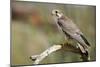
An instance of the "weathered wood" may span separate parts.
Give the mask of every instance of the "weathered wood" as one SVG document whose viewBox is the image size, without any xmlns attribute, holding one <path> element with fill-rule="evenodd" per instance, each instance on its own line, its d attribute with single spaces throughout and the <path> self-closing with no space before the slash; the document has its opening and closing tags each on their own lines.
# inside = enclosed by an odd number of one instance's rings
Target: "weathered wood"
<svg viewBox="0 0 100 67">
<path fill-rule="evenodd" d="M 65 44 L 54 45 L 47 49 L 39 55 L 34 55 L 30 57 L 34 62 L 33 64 L 38 64 L 46 57 L 52 53 L 59 50 L 62 50 L 75 53 L 81 55 L 80 59 L 82 59 L 82 61 L 89 61 L 88 56 L 87 56 L 81 52 L 79 48 L 74 46 L 70 43 L 63 43 Z"/>
</svg>

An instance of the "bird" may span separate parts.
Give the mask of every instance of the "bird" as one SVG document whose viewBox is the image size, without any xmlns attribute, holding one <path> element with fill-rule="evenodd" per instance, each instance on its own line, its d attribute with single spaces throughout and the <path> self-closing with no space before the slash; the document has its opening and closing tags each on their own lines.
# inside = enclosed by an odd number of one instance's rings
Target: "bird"
<svg viewBox="0 0 100 67">
<path fill-rule="evenodd" d="M 55 9 L 51 11 L 52 16 L 53 16 L 56 21 L 57 26 L 61 29 L 61 32 L 63 32 L 67 40 L 72 39 L 70 40 L 75 40 L 77 43 L 78 48 L 80 49 L 81 53 L 87 56 L 88 58 L 89 53 L 88 49 L 90 46 L 90 44 L 85 37 L 83 33 L 84 32 L 80 32 L 82 31 L 78 28 L 78 26 L 72 21 L 73 20 L 63 14 L 63 12 L 57 9 Z"/>
</svg>

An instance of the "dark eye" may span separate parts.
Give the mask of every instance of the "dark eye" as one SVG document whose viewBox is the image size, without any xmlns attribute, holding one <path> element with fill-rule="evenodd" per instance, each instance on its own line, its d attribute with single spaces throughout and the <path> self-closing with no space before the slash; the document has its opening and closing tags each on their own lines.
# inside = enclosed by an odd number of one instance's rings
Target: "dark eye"
<svg viewBox="0 0 100 67">
<path fill-rule="evenodd" d="M 55 11 L 55 13 L 58 13 L 58 11 Z"/>
</svg>

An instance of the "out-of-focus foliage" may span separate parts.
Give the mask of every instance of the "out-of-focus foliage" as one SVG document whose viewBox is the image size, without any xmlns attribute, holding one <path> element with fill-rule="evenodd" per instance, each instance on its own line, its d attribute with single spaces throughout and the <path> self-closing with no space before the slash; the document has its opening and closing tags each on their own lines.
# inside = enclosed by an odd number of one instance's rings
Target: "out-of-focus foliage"
<svg viewBox="0 0 100 67">
<path fill-rule="evenodd" d="M 63 13 L 67 16 L 74 21 L 84 34 L 87 39 L 90 43 L 91 44 L 91 48 L 89 49 L 91 62 L 93 59 L 94 61 L 96 56 L 95 54 L 96 44 L 95 40 L 96 42 L 96 26 L 95 28 L 96 20 L 96 16 L 95 12 L 96 8 L 95 6 L 77 5 L 58 4 L 52 3 L 54 4 L 48 3 L 43 3 L 25 2 L 12 2 L 12 6 L 11 4 L 12 10 L 11 29 L 11 39 L 12 37 L 11 46 L 11 64 L 14 65 L 28 65 L 34 63 L 28 58 L 32 55 L 40 54 L 42 52 L 46 49 L 54 44 L 64 43 L 64 37 L 62 33 L 60 33 L 51 15 L 51 11 L 54 9 L 58 9 L 62 10 Z M 53 53 L 46 58 L 41 62 L 41 64 L 54 63 L 70 62 L 81 61 L 79 58 L 80 56 L 76 54 L 70 52 L 62 51 L 58 51 L 54 53 Z"/>
</svg>

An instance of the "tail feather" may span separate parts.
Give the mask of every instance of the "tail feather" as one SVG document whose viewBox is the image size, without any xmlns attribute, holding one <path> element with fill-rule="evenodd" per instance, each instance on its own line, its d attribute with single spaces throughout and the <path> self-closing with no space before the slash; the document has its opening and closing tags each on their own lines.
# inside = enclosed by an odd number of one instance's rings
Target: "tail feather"
<svg viewBox="0 0 100 67">
<path fill-rule="evenodd" d="M 83 35 L 80 35 L 84 41 L 89 47 L 90 45 L 90 44 L 87 40 Z"/>
<path fill-rule="evenodd" d="M 84 60 L 82 61 L 86 61 L 85 62 L 90 60 L 90 58 L 87 50 L 86 53 L 81 53 L 81 57 L 82 56 L 81 58 Z"/>
<path fill-rule="evenodd" d="M 79 48 L 83 54 L 84 53 L 86 52 L 86 51 L 83 46 L 78 43 L 77 43 Z"/>
<path fill-rule="evenodd" d="M 82 61 L 89 61 L 89 57 L 88 50 L 85 50 L 83 46 L 81 46 L 78 42 L 78 46 L 81 52 L 82 57 L 80 57 L 84 60 Z"/>
</svg>

